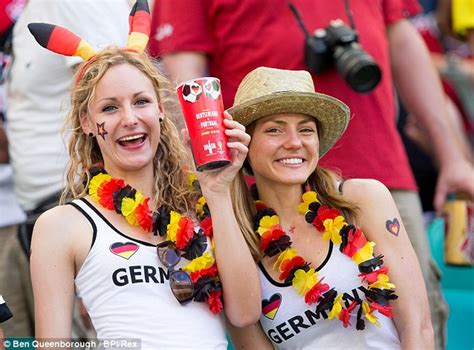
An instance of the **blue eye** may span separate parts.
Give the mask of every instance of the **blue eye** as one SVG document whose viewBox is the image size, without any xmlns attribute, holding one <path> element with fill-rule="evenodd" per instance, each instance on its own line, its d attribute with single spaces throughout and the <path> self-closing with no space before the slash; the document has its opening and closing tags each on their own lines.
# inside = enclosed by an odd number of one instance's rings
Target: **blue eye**
<svg viewBox="0 0 474 350">
<path fill-rule="evenodd" d="M 137 105 L 144 105 L 150 103 L 150 100 L 143 98 L 142 99 L 138 99 L 135 103 Z"/>
<path fill-rule="evenodd" d="M 117 110 L 117 107 L 113 105 L 108 105 L 102 108 L 102 112 L 111 112 L 115 110 L 116 108 Z"/>
</svg>

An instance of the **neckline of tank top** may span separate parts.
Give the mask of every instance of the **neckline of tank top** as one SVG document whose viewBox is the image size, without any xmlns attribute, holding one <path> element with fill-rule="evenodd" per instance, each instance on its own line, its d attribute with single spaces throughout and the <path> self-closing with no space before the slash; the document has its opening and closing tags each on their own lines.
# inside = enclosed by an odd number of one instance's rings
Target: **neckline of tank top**
<svg viewBox="0 0 474 350">
<path fill-rule="evenodd" d="M 270 275 L 263 265 L 261 261 L 259 261 L 258 264 L 259 267 L 266 279 L 272 284 L 278 287 L 288 287 L 293 286 L 291 282 L 287 283 L 275 281 Z M 328 262 L 332 254 L 333 248 L 333 242 L 329 240 L 329 248 L 327 254 L 325 258 L 317 268 L 315 268 L 315 271 L 320 271 Z"/>
<path fill-rule="evenodd" d="M 92 209 L 97 216 L 102 220 L 113 230 L 118 234 L 126 238 L 143 245 L 151 247 L 156 248 L 157 245 L 149 242 L 138 239 L 139 238 L 132 237 L 122 232 L 115 227 L 98 209 L 88 200 L 84 197 L 80 198 L 79 199 L 79 200 L 85 203 L 88 207 Z"/>
</svg>

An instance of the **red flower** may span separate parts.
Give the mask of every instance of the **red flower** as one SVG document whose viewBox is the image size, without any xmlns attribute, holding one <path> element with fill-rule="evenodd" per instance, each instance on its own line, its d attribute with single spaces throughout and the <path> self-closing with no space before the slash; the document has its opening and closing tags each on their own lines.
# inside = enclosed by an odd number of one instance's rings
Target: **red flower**
<svg viewBox="0 0 474 350">
<path fill-rule="evenodd" d="M 367 240 L 361 229 L 358 228 L 354 231 L 352 228 L 348 234 L 348 242 L 346 246 L 344 247 L 343 252 L 347 256 L 351 257 L 361 249 L 367 242 Z"/>
<path fill-rule="evenodd" d="M 97 194 L 99 198 L 99 203 L 106 208 L 110 210 L 114 210 L 113 192 L 118 191 L 125 186 L 124 180 L 120 179 L 112 178 L 111 179 L 102 183 L 97 190 Z"/>
<path fill-rule="evenodd" d="M 194 233 L 194 225 L 193 221 L 189 218 L 185 216 L 182 216 L 179 222 L 179 227 L 176 234 L 176 245 L 178 249 L 183 250 L 187 245 L 190 239 L 193 237 Z"/>
<path fill-rule="evenodd" d="M 339 321 L 340 319 L 343 323 L 343 326 L 346 328 L 351 325 L 350 322 L 350 316 L 351 318 L 350 312 L 356 307 L 357 303 L 355 300 L 346 308 L 343 308 L 339 314 Z"/>
<path fill-rule="evenodd" d="M 377 281 L 377 278 L 379 274 L 384 273 L 382 274 L 386 274 L 388 273 L 388 269 L 387 267 L 383 267 L 379 269 L 371 272 L 369 273 L 364 273 L 357 275 L 360 277 L 362 277 L 362 282 L 367 281 L 368 284 L 371 284 Z"/>
<path fill-rule="evenodd" d="M 325 283 L 321 283 L 324 278 L 322 278 L 306 293 L 305 298 L 305 302 L 309 305 L 310 305 L 318 301 L 321 295 L 328 290 L 329 290 L 329 285 Z"/>
<path fill-rule="evenodd" d="M 268 244 L 273 241 L 277 241 L 280 237 L 286 234 L 285 232 L 280 225 L 273 225 L 270 230 L 264 233 L 261 237 L 261 243 L 259 248 L 263 251 L 267 248 Z"/>
<path fill-rule="evenodd" d="M 383 306 L 374 302 L 371 302 L 370 305 L 371 311 L 373 310 L 377 310 L 377 311 L 385 316 L 390 318 L 393 317 L 392 307 L 391 305 Z"/>
<path fill-rule="evenodd" d="M 282 271 L 279 277 L 280 280 L 286 280 L 286 279 L 289 275 L 291 271 L 298 267 L 302 267 L 305 265 L 305 261 L 303 257 L 299 256 L 294 256 L 291 260 L 289 259 L 283 260 L 280 266 Z"/>
<path fill-rule="evenodd" d="M 202 277 L 207 277 L 205 276 L 213 277 L 217 276 L 217 266 L 215 262 L 214 264 L 209 267 L 210 268 L 206 268 L 196 271 L 192 272 L 190 275 L 190 277 L 193 283 L 195 283 Z"/>
<path fill-rule="evenodd" d="M 318 210 L 317 215 L 313 221 L 313 227 L 314 225 L 317 229 L 317 230 L 321 232 L 325 232 L 324 221 L 327 219 L 335 219 L 338 215 L 339 217 L 340 213 L 338 209 L 334 208 L 330 209 L 330 208 L 324 205 L 322 205 Z"/>
<path fill-rule="evenodd" d="M 214 290 L 209 292 L 208 302 L 210 311 L 215 314 L 216 314 L 220 313 L 223 308 L 223 304 L 221 298 L 222 292 L 219 290 Z"/>
<path fill-rule="evenodd" d="M 147 232 L 151 231 L 153 223 L 151 211 L 149 208 L 148 203 L 150 199 L 151 198 L 146 198 L 142 203 L 137 206 L 135 213 L 137 221 L 140 226 L 143 230 Z"/>
<path fill-rule="evenodd" d="M 213 234 L 213 232 L 212 221 L 211 216 L 207 216 L 200 222 L 200 226 L 204 233 L 207 237 L 212 238 Z"/>
</svg>

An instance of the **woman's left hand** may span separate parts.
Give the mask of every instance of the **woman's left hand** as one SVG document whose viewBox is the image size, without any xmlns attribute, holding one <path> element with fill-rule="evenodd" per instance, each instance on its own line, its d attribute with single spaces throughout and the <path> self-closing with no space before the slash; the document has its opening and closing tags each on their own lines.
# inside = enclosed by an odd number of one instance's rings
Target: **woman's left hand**
<svg viewBox="0 0 474 350">
<path fill-rule="evenodd" d="M 203 193 L 206 197 L 227 193 L 229 192 L 232 181 L 242 166 L 247 156 L 248 150 L 248 146 L 250 142 L 250 135 L 245 132 L 245 127 L 237 121 L 234 121 L 229 113 L 224 112 L 224 119 L 225 133 L 228 138 L 227 146 L 229 149 L 231 157 L 231 163 L 227 166 L 215 171 L 207 172 L 197 172 L 198 179 Z"/>
</svg>

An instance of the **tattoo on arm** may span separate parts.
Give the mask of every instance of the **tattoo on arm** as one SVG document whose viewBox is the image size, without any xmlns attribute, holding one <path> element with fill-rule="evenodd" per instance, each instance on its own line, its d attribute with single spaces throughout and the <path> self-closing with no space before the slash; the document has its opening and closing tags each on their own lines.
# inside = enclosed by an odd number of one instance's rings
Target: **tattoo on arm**
<svg viewBox="0 0 474 350">
<path fill-rule="evenodd" d="M 386 228 L 388 231 L 388 232 L 397 237 L 399 237 L 398 236 L 400 229 L 400 223 L 398 219 L 396 218 L 392 219 L 394 220 L 387 220 L 385 224 Z"/>
</svg>

